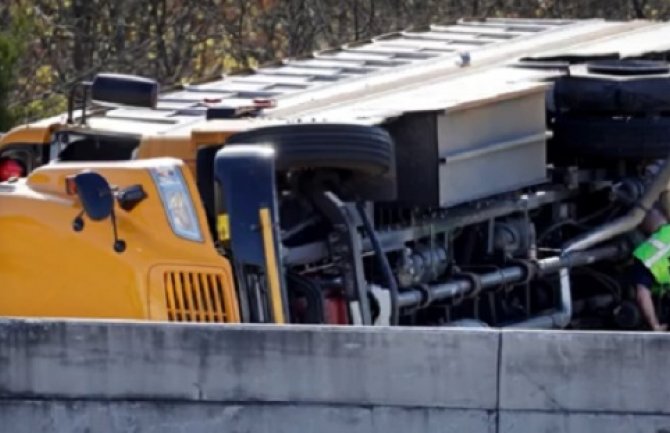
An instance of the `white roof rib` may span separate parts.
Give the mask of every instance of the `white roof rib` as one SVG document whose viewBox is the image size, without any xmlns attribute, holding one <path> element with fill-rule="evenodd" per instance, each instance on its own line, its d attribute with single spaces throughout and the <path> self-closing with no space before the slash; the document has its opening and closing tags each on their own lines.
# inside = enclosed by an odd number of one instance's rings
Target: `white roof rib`
<svg viewBox="0 0 670 433">
<path fill-rule="evenodd" d="M 243 106 L 253 104 L 254 100 L 271 98 L 277 101 L 276 108 L 264 110 L 263 117 L 297 119 L 303 117 L 326 117 L 343 118 L 347 111 L 350 117 L 381 116 L 452 104 L 463 99 L 481 97 L 483 93 L 495 93 L 500 83 L 517 83 L 526 79 L 541 78 L 547 71 L 505 68 L 506 64 L 524 56 L 535 56 L 558 52 L 608 51 L 625 41 L 623 50 L 649 51 L 670 46 L 670 24 L 662 25 L 639 21 L 625 22 L 607 22 L 603 20 L 547 20 L 492 19 L 484 21 L 462 21 L 449 25 L 435 25 L 425 29 L 389 33 L 365 42 L 345 45 L 337 49 L 319 52 L 307 58 L 286 60 L 278 64 L 264 66 L 249 74 L 233 75 L 202 84 L 185 85 L 182 89 L 161 94 L 157 110 L 119 108 L 88 118 L 91 128 L 122 130 L 125 121 L 128 125 L 126 131 L 148 131 L 162 133 L 177 130 L 184 131 L 205 122 L 207 107 L 212 105 Z M 462 61 L 469 57 L 469 67 L 464 67 Z"/>
</svg>

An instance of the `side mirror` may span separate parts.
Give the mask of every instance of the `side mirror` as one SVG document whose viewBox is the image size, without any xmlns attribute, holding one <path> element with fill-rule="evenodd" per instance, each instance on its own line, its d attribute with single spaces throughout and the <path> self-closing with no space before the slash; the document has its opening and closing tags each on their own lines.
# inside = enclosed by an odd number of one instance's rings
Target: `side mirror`
<svg viewBox="0 0 670 433">
<path fill-rule="evenodd" d="M 114 198 L 110 185 L 102 175 L 93 172 L 79 173 L 74 178 L 77 194 L 82 204 L 85 213 L 91 220 L 100 221 L 108 218 L 113 214 Z"/>
</svg>

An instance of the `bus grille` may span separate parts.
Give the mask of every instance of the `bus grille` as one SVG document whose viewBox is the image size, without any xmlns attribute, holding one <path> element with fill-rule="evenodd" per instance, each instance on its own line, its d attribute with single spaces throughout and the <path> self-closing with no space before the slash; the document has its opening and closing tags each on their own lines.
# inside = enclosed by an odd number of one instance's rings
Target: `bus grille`
<svg viewBox="0 0 670 433">
<path fill-rule="evenodd" d="M 164 286 L 167 311 L 169 321 L 184 322 L 227 322 L 228 320 L 226 296 L 222 275 L 214 273 L 188 272 L 165 272 L 164 277 Z"/>
</svg>

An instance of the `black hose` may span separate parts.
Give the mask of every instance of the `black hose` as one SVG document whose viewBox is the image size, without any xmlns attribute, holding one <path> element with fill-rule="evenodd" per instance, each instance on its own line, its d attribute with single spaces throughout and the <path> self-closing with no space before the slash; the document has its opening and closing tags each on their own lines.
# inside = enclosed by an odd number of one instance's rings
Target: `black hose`
<svg viewBox="0 0 670 433">
<path fill-rule="evenodd" d="M 614 297 L 618 299 L 620 298 L 621 288 L 618 282 L 612 277 L 602 272 L 597 271 L 591 268 L 585 267 L 577 268 L 573 270 L 573 274 L 582 274 L 592 278 L 592 279 L 601 284 L 608 290 L 612 293 Z"/>
<path fill-rule="evenodd" d="M 540 245 L 545 238 L 554 231 L 567 225 L 573 226 L 583 230 L 589 230 L 593 227 L 587 225 L 588 222 L 601 216 L 608 212 L 611 212 L 605 220 L 610 220 L 614 213 L 619 208 L 613 205 L 609 205 L 577 220 L 571 219 L 559 221 L 545 229 L 538 237 L 537 244 Z"/>
<path fill-rule="evenodd" d="M 616 219 L 612 220 L 577 238 L 572 240 L 565 245 L 561 255 L 564 256 L 590 248 L 603 242 L 608 241 L 627 232 L 631 231 L 643 221 L 648 212 L 659 198 L 662 192 L 668 190 L 668 184 L 670 180 L 670 158 L 667 158 L 658 173 L 636 205 L 631 208 L 628 213 Z"/>
<path fill-rule="evenodd" d="M 583 229 L 590 229 L 590 227 L 585 226 L 576 221 L 571 219 L 560 221 L 550 226 L 541 233 L 538 237 L 536 244 L 541 245 L 548 235 L 561 228 L 565 226 L 572 226 Z"/>
<path fill-rule="evenodd" d="M 386 255 L 382 249 L 371 222 L 367 215 L 363 203 L 357 202 L 356 206 L 365 230 L 370 240 L 377 259 L 385 278 L 390 293 L 391 311 L 389 321 L 391 325 L 397 325 L 399 320 L 398 286 L 389 263 Z"/>
</svg>

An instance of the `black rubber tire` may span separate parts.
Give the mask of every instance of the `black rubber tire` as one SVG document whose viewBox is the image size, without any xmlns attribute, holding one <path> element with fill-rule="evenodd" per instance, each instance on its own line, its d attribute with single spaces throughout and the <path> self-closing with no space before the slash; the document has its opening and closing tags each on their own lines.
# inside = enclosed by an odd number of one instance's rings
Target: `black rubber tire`
<svg viewBox="0 0 670 433">
<path fill-rule="evenodd" d="M 666 62 L 633 61 L 604 61 L 570 67 L 570 73 L 556 79 L 554 91 L 556 105 L 559 111 L 581 113 L 614 114 L 626 114 L 630 115 L 669 112 L 670 108 L 670 71 Z"/>
<path fill-rule="evenodd" d="M 623 61 L 600 61 L 587 64 L 587 71 L 592 74 L 623 76 L 634 76 L 653 75 L 666 74 L 670 73 L 670 67 L 666 62 L 662 62 L 646 60 L 627 60 Z"/>
<path fill-rule="evenodd" d="M 533 56 L 520 58 L 518 62 L 512 66 L 523 68 L 547 70 L 563 70 L 567 71 L 571 65 L 588 63 L 606 60 L 618 60 L 621 58 L 619 53 L 603 53 L 601 54 L 583 54 L 548 56 Z"/>
<path fill-rule="evenodd" d="M 393 142 L 389 134 L 382 128 L 357 124 L 305 123 L 264 127 L 235 134 L 227 140 L 226 145 L 249 144 L 270 144 L 275 148 L 277 169 L 281 171 L 302 168 L 328 168 L 341 169 L 373 175 L 382 175 L 390 171 L 395 163 Z"/>
<path fill-rule="evenodd" d="M 622 118 L 559 116 L 554 121 L 552 127 L 554 135 L 550 145 L 552 153 L 605 158 L 641 159 L 646 158 L 666 158 L 670 152 L 670 117 L 640 118 Z"/>
</svg>

